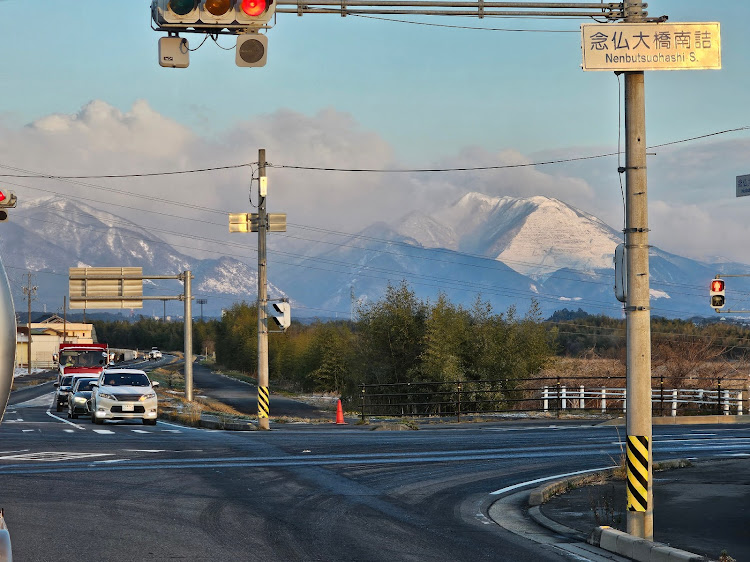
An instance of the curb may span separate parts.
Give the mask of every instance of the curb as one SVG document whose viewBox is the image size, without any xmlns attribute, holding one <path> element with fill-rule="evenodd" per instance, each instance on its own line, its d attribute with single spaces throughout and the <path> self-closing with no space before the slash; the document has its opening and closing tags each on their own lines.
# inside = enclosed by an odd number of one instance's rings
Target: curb
<svg viewBox="0 0 750 562">
<path fill-rule="evenodd" d="M 693 416 L 661 416 L 652 418 L 652 425 L 691 425 L 736 424 L 745 424 L 750 423 L 750 415 L 744 414 L 742 415 L 715 415 Z M 626 422 L 624 417 L 618 417 L 604 422 L 598 425 L 607 426 L 624 426 Z"/>
<path fill-rule="evenodd" d="M 199 422 L 199 426 L 209 429 L 214 429 L 236 431 L 256 431 L 258 430 L 257 426 L 249 421 L 235 418 L 224 418 L 219 416 L 213 415 L 202 414 Z"/>
<path fill-rule="evenodd" d="M 604 526 L 594 528 L 588 538 L 582 533 L 550 519 L 541 512 L 540 506 L 555 496 L 572 489 L 582 487 L 612 476 L 620 467 L 614 467 L 597 472 L 568 478 L 543 485 L 531 491 L 528 498 L 529 514 L 532 519 L 542 526 L 561 535 L 584 540 L 589 544 L 615 554 L 640 562 L 710 562 L 709 558 L 676 548 L 641 538 Z M 679 468 L 694 465 L 686 458 L 655 463 L 653 469 L 655 471 Z"/>
<path fill-rule="evenodd" d="M 633 536 L 606 526 L 594 528 L 587 542 L 592 545 L 639 562 L 671 562 L 675 561 L 694 562 L 709 562 L 708 558 L 662 544 Z"/>
</svg>

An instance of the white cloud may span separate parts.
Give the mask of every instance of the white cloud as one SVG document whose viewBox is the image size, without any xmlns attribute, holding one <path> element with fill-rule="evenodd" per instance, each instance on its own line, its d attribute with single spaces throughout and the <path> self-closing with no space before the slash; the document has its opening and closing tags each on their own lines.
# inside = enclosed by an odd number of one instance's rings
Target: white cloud
<svg viewBox="0 0 750 562">
<path fill-rule="evenodd" d="M 474 191 L 493 196 L 551 196 L 598 216 L 617 229 L 622 227 L 622 205 L 615 157 L 559 165 L 442 173 L 368 173 L 303 170 L 278 166 L 356 169 L 458 168 L 511 165 L 608 152 L 612 149 L 593 147 L 526 155 L 510 148 L 496 153 L 474 145 L 426 165 L 401 162 L 393 149 L 377 132 L 365 130 L 351 115 L 329 108 L 310 116 L 287 109 L 253 117 L 218 135 L 195 131 L 154 111 L 145 100 L 137 102 L 126 112 L 97 99 L 84 106 L 77 114 L 51 114 L 19 129 L 0 122 L 0 164 L 41 173 L 67 175 L 95 175 L 160 172 L 256 162 L 259 148 L 266 148 L 269 182 L 268 211 L 286 212 L 290 223 L 354 232 L 378 220 L 391 221 L 415 209 L 428 213 Z M 747 166 L 750 138 L 671 147 L 649 157 L 649 182 L 651 243 L 671 252 L 690 257 L 705 258 L 721 255 L 740 261 L 748 261 L 743 244 L 750 234 L 745 206 L 750 204 L 750 198 L 734 199 L 734 175 L 750 172 Z M 83 198 L 93 205 L 116 212 L 143 225 L 208 236 L 213 239 L 239 241 L 228 236 L 226 212 L 253 211 L 249 198 L 251 171 L 246 167 L 217 172 L 130 179 L 92 179 L 70 182 L 41 179 L 6 179 L 19 195 L 19 209 L 25 202 L 54 192 Z M 185 202 L 191 208 L 169 205 L 169 200 Z M 252 186 L 252 202 L 257 202 L 257 185 Z M 144 196 L 158 197 L 162 202 L 147 201 Z"/>
</svg>

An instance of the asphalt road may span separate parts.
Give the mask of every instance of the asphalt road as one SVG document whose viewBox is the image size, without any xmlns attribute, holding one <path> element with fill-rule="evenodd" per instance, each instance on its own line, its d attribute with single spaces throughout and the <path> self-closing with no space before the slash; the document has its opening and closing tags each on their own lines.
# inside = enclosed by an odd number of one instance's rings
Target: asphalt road
<svg viewBox="0 0 750 562">
<path fill-rule="evenodd" d="M 507 490 L 573 471 L 610 466 L 622 449 L 617 428 L 529 421 L 454 425 L 416 431 L 373 431 L 361 426 L 274 425 L 271 432 L 222 432 L 182 427 L 160 422 L 153 428 L 134 422 L 116 422 L 94 427 L 86 419 L 72 423 L 49 412 L 51 385 L 12 394 L 11 405 L 0 428 L 0 506 L 4 507 L 17 561 L 35 561 L 92 559 L 161 560 L 356 561 L 491 560 L 534 561 L 579 560 L 559 545 L 537 543 L 501 528 L 488 518 L 488 507 Z M 749 453 L 747 428 L 743 439 L 695 442 L 689 427 L 655 428 L 654 451 L 663 457 Z"/>
</svg>

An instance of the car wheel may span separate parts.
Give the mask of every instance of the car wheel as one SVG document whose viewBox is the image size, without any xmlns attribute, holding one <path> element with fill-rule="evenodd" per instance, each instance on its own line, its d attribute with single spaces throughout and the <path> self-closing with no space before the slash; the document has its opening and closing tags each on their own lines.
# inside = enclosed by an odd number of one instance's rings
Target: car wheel
<svg viewBox="0 0 750 562">
<path fill-rule="evenodd" d="M 56 406 L 56 410 L 57 412 L 61 412 L 63 410 L 62 406 L 58 403 Z"/>
<path fill-rule="evenodd" d="M 92 414 L 94 421 L 94 423 L 98 425 L 102 425 L 104 422 L 105 421 L 101 418 L 99 418 Z"/>
<path fill-rule="evenodd" d="M 74 413 L 70 414 L 70 417 L 74 419 L 77 419 L 78 418 L 78 414 Z"/>
<path fill-rule="evenodd" d="M 152 419 L 145 419 L 145 417 L 142 421 L 144 425 L 156 425 L 157 420 L 156 419 L 150 420 Z"/>
</svg>

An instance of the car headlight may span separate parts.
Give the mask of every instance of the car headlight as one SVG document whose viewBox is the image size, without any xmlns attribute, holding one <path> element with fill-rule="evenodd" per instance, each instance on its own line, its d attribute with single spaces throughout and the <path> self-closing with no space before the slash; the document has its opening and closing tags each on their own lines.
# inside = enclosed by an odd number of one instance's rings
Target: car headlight
<svg viewBox="0 0 750 562">
<path fill-rule="evenodd" d="M 79 396 L 75 396 L 74 398 L 74 402 L 79 404 L 86 403 L 86 398 Z"/>
<path fill-rule="evenodd" d="M 156 398 L 156 394 L 155 392 L 151 392 L 141 396 L 139 400 L 142 401 L 144 401 L 150 399 Z"/>
<path fill-rule="evenodd" d="M 107 393 L 101 392 L 97 395 L 101 398 L 107 399 L 111 400 L 116 401 L 117 399 L 114 395 Z"/>
</svg>

